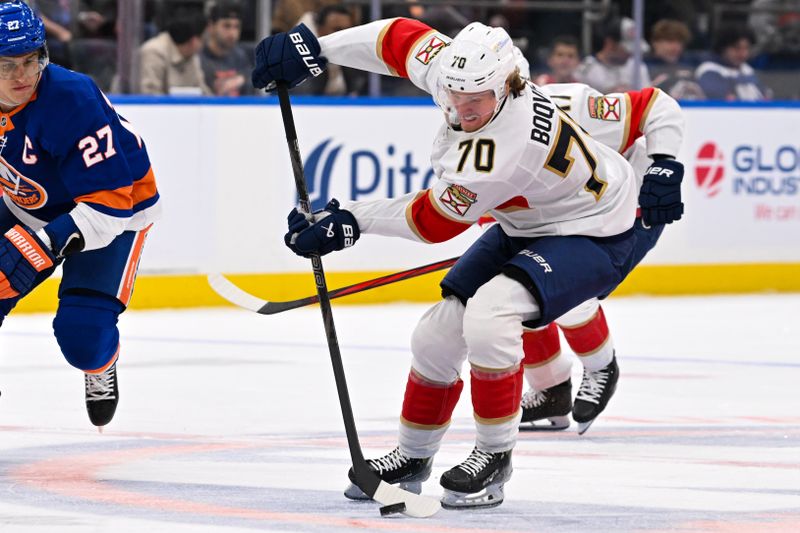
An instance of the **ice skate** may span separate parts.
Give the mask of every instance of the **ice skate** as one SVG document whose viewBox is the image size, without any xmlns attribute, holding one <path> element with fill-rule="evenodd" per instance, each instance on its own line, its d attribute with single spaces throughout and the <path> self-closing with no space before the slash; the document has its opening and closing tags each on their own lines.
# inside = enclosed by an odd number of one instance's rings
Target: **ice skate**
<svg viewBox="0 0 800 533">
<path fill-rule="evenodd" d="M 85 398 L 88 415 L 92 424 L 101 428 L 109 423 L 113 418 L 118 403 L 119 395 L 116 368 L 116 363 L 100 374 L 93 374 L 85 373 Z"/>
<path fill-rule="evenodd" d="M 380 458 L 367 460 L 368 466 L 384 481 L 392 485 L 396 485 L 405 490 L 420 495 L 422 483 L 428 479 L 431 473 L 432 465 L 432 458 L 411 458 L 402 453 L 398 447 L 391 452 Z M 352 483 L 345 489 L 344 494 L 347 498 L 355 500 L 366 500 L 371 499 L 354 484 L 354 474 L 352 466 L 348 472 L 348 477 Z"/>
<path fill-rule="evenodd" d="M 578 424 L 578 433 L 582 435 L 591 425 L 596 418 L 605 408 L 615 391 L 619 375 L 618 367 L 615 356 L 607 366 L 597 371 L 591 372 L 584 369 L 583 378 L 574 403 L 573 418 Z"/>
<path fill-rule="evenodd" d="M 493 453 L 484 452 L 475 448 L 465 461 L 442 474 L 440 483 L 445 490 L 442 499 L 442 507 L 449 509 L 485 508 L 498 506 L 503 502 L 504 496 L 503 487 L 505 482 L 509 480 L 513 470 L 511 462 L 511 450 L 503 452 Z"/>
<path fill-rule="evenodd" d="M 531 389 L 525 393 L 521 401 L 522 415 L 520 429 L 532 431 L 543 430 L 562 430 L 568 428 L 570 424 L 569 414 L 572 410 L 571 380 L 567 379 L 566 381 L 542 391 Z"/>
</svg>

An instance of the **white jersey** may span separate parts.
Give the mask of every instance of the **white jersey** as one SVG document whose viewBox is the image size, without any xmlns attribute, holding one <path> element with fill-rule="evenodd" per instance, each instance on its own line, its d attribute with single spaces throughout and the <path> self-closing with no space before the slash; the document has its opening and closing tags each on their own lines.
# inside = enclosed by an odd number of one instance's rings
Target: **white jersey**
<svg viewBox="0 0 800 533">
<path fill-rule="evenodd" d="M 430 189 L 398 198 L 346 203 L 344 207 L 354 214 L 363 232 L 397 236 L 428 242 L 442 242 L 462 232 L 487 212 L 495 217 L 508 235 L 524 237 L 573 234 L 603 237 L 622 233 L 631 227 L 634 221 L 638 189 L 633 169 L 617 151 L 594 139 L 566 112 L 559 108 L 546 90 L 530 84 L 519 96 L 509 95 L 492 121 L 477 132 L 465 133 L 443 124 L 435 139 L 432 151 L 432 165 L 439 179 Z M 437 55 L 450 39 L 416 20 L 394 19 L 374 22 L 321 38 L 322 55 L 333 63 L 369 71 L 408 77 L 415 85 L 431 93 L 438 75 Z"/>
<path fill-rule="evenodd" d="M 637 180 L 637 189 L 640 188 L 645 171 L 652 161 L 648 156 L 658 154 L 677 157 L 684 133 L 684 119 L 678 103 L 667 94 L 656 88 L 647 88 L 640 91 L 602 94 L 584 83 L 547 84 L 539 89 L 545 93 L 564 111 L 568 113 L 578 124 L 596 140 L 624 155 L 634 169 Z"/>
</svg>

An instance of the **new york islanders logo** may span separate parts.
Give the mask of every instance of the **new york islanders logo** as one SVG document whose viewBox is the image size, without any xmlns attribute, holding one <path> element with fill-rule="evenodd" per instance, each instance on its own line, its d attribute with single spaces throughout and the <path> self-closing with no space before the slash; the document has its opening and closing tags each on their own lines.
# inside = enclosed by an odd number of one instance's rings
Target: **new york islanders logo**
<svg viewBox="0 0 800 533">
<path fill-rule="evenodd" d="M 432 59 L 443 49 L 449 44 L 438 37 L 434 35 L 422 46 L 415 56 L 416 59 L 425 65 L 429 64 Z"/>
<path fill-rule="evenodd" d="M 47 192 L 40 184 L 22 175 L 0 155 L 0 186 L 2 186 L 4 193 L 17 205 L 22 208 L 29 210 L 37 209 L 43 206 L 47 201 Z"/>
</svg>

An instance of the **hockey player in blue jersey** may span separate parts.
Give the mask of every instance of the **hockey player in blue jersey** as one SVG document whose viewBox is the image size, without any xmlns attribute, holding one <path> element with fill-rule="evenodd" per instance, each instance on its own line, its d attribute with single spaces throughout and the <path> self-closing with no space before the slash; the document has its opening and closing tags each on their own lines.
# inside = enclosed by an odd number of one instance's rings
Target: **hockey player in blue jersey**
<svg viewBox="0 0 800 533">
<path fill-rule="evenodd" d="M 54 335 L 67 362 L 84 372 L 86 406 L 92 424 L 103 427 L 113 419 L 119 396 L 116 365 L 120 347 L 117 319 L 129 303 L 145 237 L 160 209 L 159 196 L 149 158 L 142 139 L 116 111 L 90 78 L 49 63 L 43 23 L 24 2 L 14 1 L 0 4 L 0 184 L 3 193 L 0 214 L 0 322 L 38 284 L 51 275 L 59 263 L 64 267 L 58 293 L 59 305 L 53 324 Z"/>
</svg>

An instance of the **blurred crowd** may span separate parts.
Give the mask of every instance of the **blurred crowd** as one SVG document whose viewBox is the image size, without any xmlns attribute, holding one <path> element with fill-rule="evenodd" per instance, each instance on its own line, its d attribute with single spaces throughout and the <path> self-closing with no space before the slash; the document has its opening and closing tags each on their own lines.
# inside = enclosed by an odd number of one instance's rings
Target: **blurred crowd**
<svg viewBox="0 0 800 533">
<path fill-rule="evenodd" d="M 538 84 L 579 81 L 607 93 L 654 85 L 682 100 L 760 101 L 774 99 L 800 99 L 800 0 L 751 0 L 646 2 L 643 39 L 638 41 L 642 62 L 635 63 L 636 42 L 631 0 L 611 1 L 610 9 L 593 11 L 590 40 L 583 30 L 583 0 L 572 0 L 576 10 L 530 10 L 517 0 L 498 1 L 496 7 L 449 4 L 426 5 L 415 0 L 382 5 L 382 18 L 401 16 L 419 19 L 452 36 L 473 19 L 506 28 L 529 62 L 531 78 Z M 257 0 L 145 0 L 141 40 L 137 53 L 137 74 L 133 92 L 144 94 L 187 94 L 229 96 L 254 95 L 249 79 L 256 36 Z M 116 92 L 117 37 L 119 33 L 118 0 L 29 0 L 45 20 L 52 61 L 91 75 L 104 90 Z M 271 31 L 285 31 L 302 21 L 319 37 L 369 20 L 370 2 L 362 0 L 272 0 Z M 366 74 L 333 66 L 322 75 L 296 88 L 297 93 L 334 96 L 368 94 L 369 84 Z M 418 95 L 414 87 L 401 80 L 381 79 L 382 95 Z"/>
</svg>

